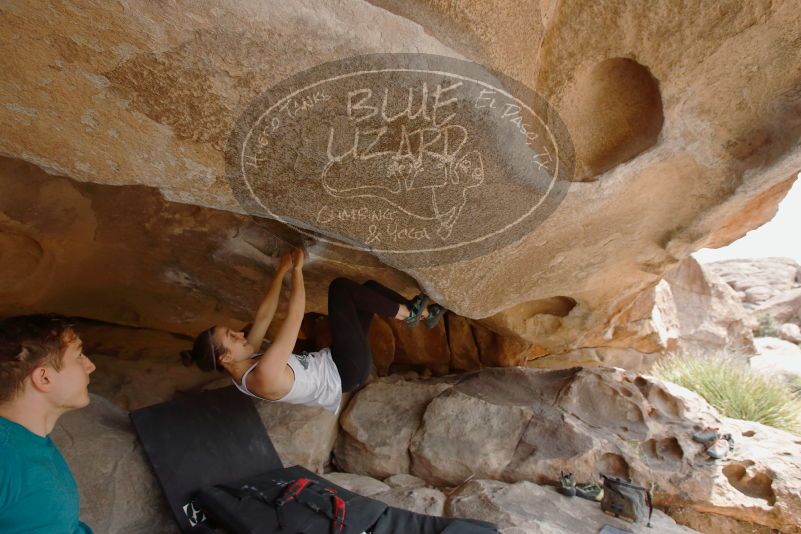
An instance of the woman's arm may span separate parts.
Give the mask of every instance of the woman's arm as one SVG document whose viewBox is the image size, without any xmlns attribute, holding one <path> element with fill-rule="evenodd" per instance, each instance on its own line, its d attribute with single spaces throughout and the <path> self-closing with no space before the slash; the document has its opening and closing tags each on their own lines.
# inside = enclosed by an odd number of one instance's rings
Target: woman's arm
<svg viewBox="0 0 801 534">
<path fill-rule="evenodd" d="M 254 351 L 259 351 L 265 335 L 274 317 L 277 307 L 279 299 L 284 275 L 289 269 L 291 265 L 291 254 L 287 251 L 281 257 L 274 277 L 266 294 L 257 311 L 252 325 L 247 337 L 248 343 L 252 346 Z"/>
<path fill-rule="evenodd" d="M 304 253 L 302 249 L 295 249 L 292 253 L 293 268 L 292 273 L 292 283 L 287 315 L 272 343 L 259 360 L 258 364 L 253 373 L 262 388 L 269 391 L 281 388 L 281 377 L 287 376 L 285 372 L 286 366 L 297 339 L 298 333 L 305 313 L 305 290 L 302 270 L 304 258 Z"/>
</svg>

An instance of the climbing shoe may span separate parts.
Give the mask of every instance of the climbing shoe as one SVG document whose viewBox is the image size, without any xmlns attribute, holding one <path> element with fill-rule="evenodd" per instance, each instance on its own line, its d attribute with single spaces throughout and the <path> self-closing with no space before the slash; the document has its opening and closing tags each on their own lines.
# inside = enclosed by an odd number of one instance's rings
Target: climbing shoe
<svg viewBox="0 0 801 534">
<path fill-rule="evenodd" d="M 414 298 L 409 305 L 409 316 L 403 320 L 408 327 L 414 327 L 418 325 L 422 317 L 422 313 L 426 308 L 429 301 L 429 297 L 422 293 Z"/>
<path fill-rule="evenodd" d="M 717 440 L 713 444 L 705 450 L 709 456 L 714 459 L 724 459 L 734 448 L 734 441 L 731 434 L 725 434 Z"/>
<path fill-rule="evenodd" d="M 702 443 L 707 443 L 718 439 L 720 436 L 718 427 L 707 427 L 702 430 L 693 433 L 692 436 L 693 440 Z"/>
<path fill-rule="evenodd" d="M 559 483 L 560 485 L 558 491 L 565 496 L 572 497 L 576 495 L 576 486 L 575 479 L 572 473 L 565 473 L 560 471 Z"/>
<path fill-rule="evenodd" d="M 434 328 L 438 323 L 440 318 L 446 310 L 438 304 L 434 303 L 428 306 L 428 315 L 423 320 L 427 328 Z"/>
<path fill-rule="evenodd" d="M 599 485 L 592 483 L 588 484 L 580 484 L 575 486 L 575 495 L 582 498 L 589 500 L 596 501 L 600 502 L 603 497 L 603 489 Z"/>
</svg>

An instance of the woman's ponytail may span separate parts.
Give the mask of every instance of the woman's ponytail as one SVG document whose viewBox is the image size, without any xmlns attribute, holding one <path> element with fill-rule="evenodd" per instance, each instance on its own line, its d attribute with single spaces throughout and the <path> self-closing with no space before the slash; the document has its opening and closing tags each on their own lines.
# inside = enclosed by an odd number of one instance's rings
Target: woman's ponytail
<svg viewBox="0 0 801 534">
<path fill-rule="evenodd" d="M 187 367 L 191 367 L 193 364 L 193 358 L 192 351 L 188 350 L 180 351 L 180 355 L 182 364 Z"/>
<path fill-rule="evenodd" d="M 218 346 L 215 342 L 213 337 L 216 326 L 213 326 L 208 329 L 200 333 L 195 339 L 191 350 L 185 350 L 180 352 L 182 364 L 188 367 L 194 364 L 203 371 L 224 370 L 217 360 L 218 356 L 225 352 L 224 347 Z"/>
</svg>

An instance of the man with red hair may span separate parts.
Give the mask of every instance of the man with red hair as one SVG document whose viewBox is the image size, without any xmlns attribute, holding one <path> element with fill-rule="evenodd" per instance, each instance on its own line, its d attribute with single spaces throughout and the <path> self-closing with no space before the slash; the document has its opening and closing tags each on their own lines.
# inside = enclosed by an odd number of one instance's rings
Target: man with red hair
<svg viewBox="0 0 801 534">
<path fill-rule="evenodd" d="M 49 435 L 61 415 L 69 411 L 84 407 L 89 404 L 88 383 L 95 366 L 83 352 L 81 340 L 65 317 L 53 315 L 31 315 L 0 320 L 0 532 L 7 534 L 26 532 L 46 532 L 50 534 L 91 534 L 92 530 L 79 520 L 79 493 L 73 475 Z"/>
</svg>

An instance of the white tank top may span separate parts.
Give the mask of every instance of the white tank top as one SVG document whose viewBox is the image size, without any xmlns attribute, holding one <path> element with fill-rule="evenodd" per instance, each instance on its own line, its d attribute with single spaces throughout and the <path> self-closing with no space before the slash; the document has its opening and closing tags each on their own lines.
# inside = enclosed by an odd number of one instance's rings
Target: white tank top
<svg viewBox="0 0 801 534">
<path fill-rule="evenodd" d="M 337 414 L 341 403 L 342 395 L 341 379 L 337 368 L 332 358 L 329 347 L 316 352 L 308 352 L 304 351 L 299 354 L 291 354 L 288 363 L 294 374 L 294 382 L 289 392 L 283 397 L 274 401 L 315 406 L 320 406 Z M 246 382 L 247 376 L 257 367 L 257 361 L 242 375 L 241 384 L 232 379 L 234 385 L 242 392 L 255 398 L 273 402 L 271 399 L 265 399 L 254 394 L 247 387 Z"/>
</svg>

